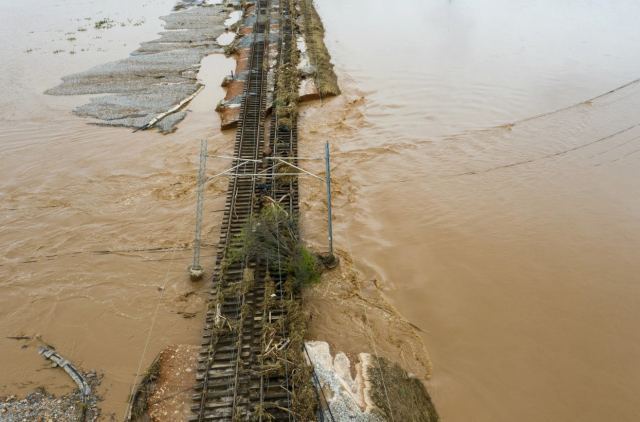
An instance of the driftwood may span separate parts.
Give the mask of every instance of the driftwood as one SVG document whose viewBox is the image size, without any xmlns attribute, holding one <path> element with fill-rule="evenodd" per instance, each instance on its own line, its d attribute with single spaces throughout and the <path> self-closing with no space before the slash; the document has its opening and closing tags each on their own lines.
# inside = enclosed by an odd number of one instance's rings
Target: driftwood
<svg viewBox="0 0 640 422">
<path fill-rule="evenodd" d="M 155 117 L 149 122 L 143 126 L 138 129 L 134 130 L 134 132 L 140 130 L 146 130 L 152 127 L 161 120 L 167 116 L 177 111 L 196 97 L 204 87 L 204 85 L 199 85 L 198 89 L 192 94 L 170 109 L 160 114 Z"/>
<path fill-rule="evenodd" d="M 29 336 L 8 336 L 7 339 L 18 340 L 30 340 L 33 338 Z"/>
</svg>

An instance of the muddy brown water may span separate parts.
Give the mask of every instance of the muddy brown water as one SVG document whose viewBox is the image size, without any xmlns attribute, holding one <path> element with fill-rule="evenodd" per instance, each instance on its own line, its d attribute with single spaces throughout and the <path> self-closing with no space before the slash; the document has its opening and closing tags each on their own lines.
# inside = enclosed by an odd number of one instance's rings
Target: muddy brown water
<svg viewBox="0 0 640 422">
<path fill-rule="evenodd" d="M 444 421 L 639 421 L 640 405 L 635 397 L 640 388 L 640 258 L 640 190 L 637 178 L 640 161 L 640 83 L 588 102 L 584 102 L 640 77 L 639 32 L 635 21 L 640 9 L 637 2 L 403 0 L 398 2 L 321 0 L 316 1 L 327 30 L 327 42 L 338 69 L 345 97 L 327 101 L 322 109 L 306 109 L 301 150 L 312 156 L 321 156 L 324 139 L 332 142 L 335 185 L 335 244 L 349 252 L 362 273 L 380 285 L 393 305 L 420 329 L 434 366 L 428 385 Z M 323 209 L 312 200 L 323 200 L 320 186 L 305 205 L 307 237 L 319 245 L 326 243 L 318 224 L 324 220 Z M 322 172 L 322 165 L 310 161 L 308 167 Z"/>
<path fill-rule="evenodd" d="M 134 133 L 127 129 L 99 127 L 71 114 L 72 107 L 82 104 L 87 98 L 46 96 L 41 93 L 59 82 L 60 77 L 101 63 L 125 57 L 143 41 L 154 39 L 162 28 L 158 17 L 169 13 L 175 2 L 166 0 L 138 2 L 116 0 L 104 2 L 4 2 L 0 7 L 3 39 L 7 40 L 0 65 L 2 96 L 0 100 L 0 282 L 0 395 L 23 394 L 42 384 L 54 392 L 69 391 L 74 385 L 61 369 L 51 369 L 36 352 L 37 341 L 23 342 L 5 338 L 17 335 L 38 336 L 84 370 L 96 370 L 105 376 L 98 393 L 104 397 L 103 413 L 121 419 L 126 409 L 128 395 L 139 367 L 144 370 L 163 347 L 178 343 L 198 344 L 204 300 L 203 283 L 193 284 L 187 275 L 194 229 L 195 187 L 200 139 L 209 138 L 210 153 L 222 155 L 231 153 L 233 133 L 221 134 L 214 107 L 224 94 L 219 82 L 236 64 L 220 55 L 206 57 L 199 77 L 207 87 L 189 107 L 190 113 L 178 132 L 165 136 L 150 131 Z M 206 206 L 210 216 L 204 224 L 205 244 L 201 255 L 209 272 L 220 222 L 215 211 L 223 208 L 226 181 L 221 179 L 209 185 Z M 112 29 L 95 30 L 94 22 L 107 17 L 117 23 Z M 209 171 L 221 172 L 228 163 L 211 158 Z"/>
<path fill-rule="evenodd" d="M 445 421 L 577 420 L 638 420 L 640 409 L 634 394 L 640 387 L 639 281 L 640 205 L 637 176 L 640 153 L 640 85 L 634 84 L 590 102 L 583 102 L 640 77 L 638 5 L 630 0 L 617 2 L 428 1 L 317 0 L 345 95 L 303 111 L 301 154 L 321 157 L 323 140 L 331 140 L 333 152 L 336 246 L 354 257 L 354 264 L 367 280 L 375 280 L 393 306 L 414 324 L 428 347 L 434 370 L 428 386 Z M 1 63 L 0 136 L 0 395 L 23 394 L 41 384 L 60 392 L 73 387 L 62 371 L 50 369 L 35 352 L 35 342 L 8 341 L 5 336 L 37 334 L 81 367 L 103 371 L 104 412 L 122 416 L 135 373 L 169 343 L 197 343 L 202 321 L 184 318 L 182 313 L 203 312 L 203 286 L 191 284 L 186 275 L 193 229 L 194 189 L 199 139 L 208 136 L 212 155 L 231 153 L 233 133 L 220 134 L 213 107 L 223 95 L 218 83 L 234 64 L 218 55 L 208 58 L 200 77 L 209 83 L 176 133 L 167 136 L 92 126 L 69 113 L 83 98 L 48 97 L 40 94 L 66 74 L 127 55 L 140 42 L 154 38 L 161 25 L 157 17 L 170 11 L 173 1 L 75 3 L 27 1 L 0 4 L 3 38 L 8 40 Z M 303 209 L 305 236 L 319 248 L 324 244 L 322 188 L 305 181 Z M 210 186 L 206 207 L 212 214 L 223 207 L 225 181 Z M 205 243 L 216 242 L 219 219 L 205 220 Z M 100 31 L 93 29 L 93 21 L 107 17 L 126 25 Z M 226 163 L 211 159 L 210 172 L 222 171 Z M 307 168 L 321 173 L 322 164 L 309 160 Z M 148 346 L 146 338 L 155 315 L 156 320 Z M 324 330 L 344 333 L 342 324 Z M 202 254 L 212 259 L 211 245 Z M 144 18 L 144 25 L 127 24 Z"/>
</svg>

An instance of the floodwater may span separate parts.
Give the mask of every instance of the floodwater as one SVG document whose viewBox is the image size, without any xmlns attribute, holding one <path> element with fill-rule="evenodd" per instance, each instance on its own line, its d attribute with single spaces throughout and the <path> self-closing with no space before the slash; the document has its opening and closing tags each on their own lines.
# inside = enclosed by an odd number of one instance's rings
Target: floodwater
<svg viewBox="0 0 640 422">
<path fill-rule="evenodd" d="M 72 108 L 85 102 L 86 98 L 44 96 L 43 91 L 57 84 L 62 76 L 126 56 L 142 42 L 154 39 L 162 28 L 158 17 L 170 13 L 174 0 L 134 2 L 122 0 L 96 1 L 25 1 L 0 3 L 2 39 L 6 40 L 0 63 L 0 119 L 2 126 L 0 142 L 0 396 L 26 393 L 41 385 L 54 392 L 69 391 L 75 386 L 62 370 L 52 368 L 35 352 L 39 341 L 15 341 L 6 336 L 41 336 L 41 341 L 53 345 L 65 357 L 86 370 L 96 370 L 105 376 L 98 393 L 104 397 L 103 414 L 120 420 L 126 411 L 128 395 L 138 373 L 142 373 L 161 349 L 173 343 L 199 343 L 206 283 L 192 283 L 188 278 L 195 213 L 195 189 L 200 139 L 208 138 L 210 154 L 227 155 L 232 151 L 232 133 L 221 134 L 215 104 L 225 95 L 219 81 L 235 67 L 234 61 L 217 54 L 205 58 L 199 77 L 207 86 L 188 108 L 190 112 L 176 133 L 164 136 L 152 131 L 133 133 L 128 129 L 95 126 L 71 114 Z M 220 179 L 208 186 L 205 208 L 203 262 L 206 271 L 211 271 L 214 249 L 227 181 Z M 109 18 L 115 25 L 108 29 L 96 29 L 93 22 Z M 220 172 L 228 163 L 210 159 L 209 171 Z"/>
<path fill-rule="evenodd" d="M 640 390 L 640 275 L 640 195 L 637 178 L 640 155 L 640 83 L 600 96 L 640 77 L 639 5 L 632 1 L 402 0 L 393 4 L 376 0 L 316 0 L 345 95 L 303 110 L 300 154 L 320 157 L 325 139 L 333 145 L 335 245 L 350 254 L 364 278 L 375 279 L 389 300 L 419 331 L 429 349 L 434 372 L 427 384 L 445 421 L 634 421 L 640 419 L 640 409 L 634 393 Z M 233 133 L 220 134 L 214 106 L 224 94 L 218 83 L 233 67 L 232 61 L 216 55 L 206 59 L 200 76 L 207 86 L 188 108 L 192 110 L 173 135 L 92 126 L 69 112 L 85 98 L 43 96 L 61 76 L 128 55 L 142 41 L 154 39 L 174 1 L 26 1 L 0 3 L 4 44 L 0 69 L 0 222 L 0 395 L 23 394 L 42 384 L 59 393 L 74 387 L 60 369 L 51 369 L 35 351 L 36 342 L 11 341 L 7 336 L 38 335 L 84 369 L 103 372 L 104 413 L 121 417 L 135 376 L 167 345 L 199 341 L 205 283 L 193 284 L 187 277 L 194 216 L 194 191 L 199 139 L 207 137 L 212 155 L 230 155 Z M 226 180 L 208 187 L 203 262 L 210 272 Z M 303 203 L 305 236 L 318 247 L 324 245 L 322 187 L 306 183 L 312 202 Z M 111 29 L 96 30 L 93 23 L 107 17 L 116 23 Z M 225 161 L 210 159 L 209 172 L 224 170 Z M 321 161 L 304 162 L 314 172 L 323 171 Z"/>
<path fill-rule="evenodd" d="M 433 374 L 427 384 L 444 421 L 640 421 L 640 329 L 640 183 L 640 83 L 630 83 L 640 77 L 640 32 L 637 25 L 640 4 L 634 1 L 414 0 L 316 0 L 345 95 L 304 111 L 301 150 L 310 157 L 322 156 L 324 140 L 332 142 L 334 189 L 334 230 L 336 247 L 348 251 L 365 278 L 376 279 L 393 305 L 420 330 L 433 362 Z M 323 208 L 306 202 L 305 235 L 319 246 L 325 243 Z M 306 182 L 312 198 L 322 199 L 322 187 Z M 307 168 L 321 173 L 322 162 L 308 161 Z"/>
</svg>

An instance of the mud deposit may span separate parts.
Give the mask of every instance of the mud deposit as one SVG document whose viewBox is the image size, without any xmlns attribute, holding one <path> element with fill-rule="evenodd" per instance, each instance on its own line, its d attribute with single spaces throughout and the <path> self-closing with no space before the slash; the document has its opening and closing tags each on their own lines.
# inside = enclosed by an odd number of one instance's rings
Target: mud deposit
<svg viewBox="0 0 640 422">
<path fill-rule="evenodd" d="M 126 59 L 97 66 L 89 70 L 64 77 L 62 84 L 45 92 L 52 95 L 110 94 L 105 96 L 91 98 L 90 102 L 74 109 L 76 115 L 98 119 L 104 125 L 142 128 L 154 123 L 164 133 L 175 130 L 175 125 L 185 118 L 186 112 L 179 110 L 162 117 L 156 124 L 155 119 L 177 106 L 197 92 L 201 85 L 196 78 L 202 59 L 209 54 L 221 51 L 222 35 L 232 7 L 224 5 L 210 5 L 200 2 L 178 3 L 175 13 L 161 17 L 165 24 L 165 29 L 156 40 L 145 42 Z M 233 38 L 233 32 L 224 35 Z"/>
</svg>

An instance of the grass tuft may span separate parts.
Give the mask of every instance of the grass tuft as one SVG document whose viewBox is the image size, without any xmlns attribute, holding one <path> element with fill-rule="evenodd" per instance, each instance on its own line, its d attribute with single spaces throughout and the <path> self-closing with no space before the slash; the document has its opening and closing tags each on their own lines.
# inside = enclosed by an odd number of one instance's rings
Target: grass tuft
<svg viewBox="0 0 640 422">
<path fill-rule="evenodd" d="M 112 20 L 108 18 L 104 18 L 104 19 L 99 20 L 94 23 L 94 28 L 97 29 L 109 29 L 115 26 L 115 22 Z"/>
<path fill-rule="evenodd" d="M 371 383 L 371 397 L 385 420 L 420 422 L 439 422 L 439 416 L 424 385 L 418 379 L 411 377 L 398 365 L 380 357 L 374 357 L 368 370 Z"/>
</svg>

